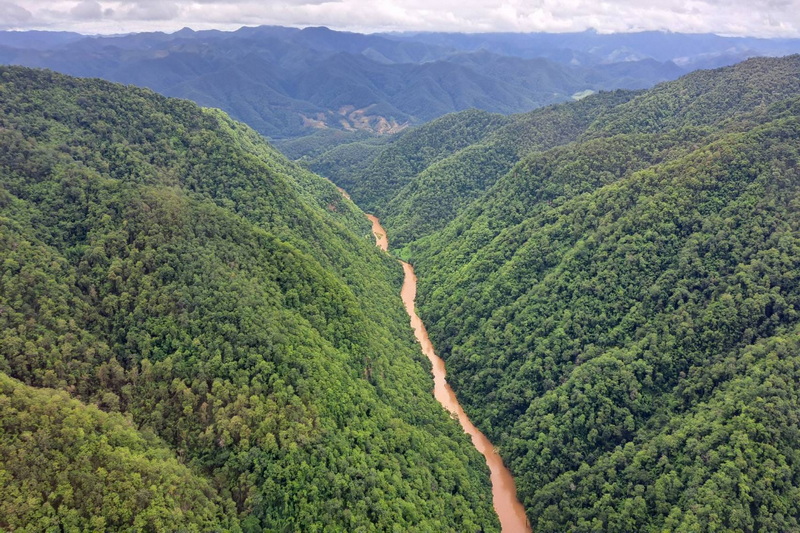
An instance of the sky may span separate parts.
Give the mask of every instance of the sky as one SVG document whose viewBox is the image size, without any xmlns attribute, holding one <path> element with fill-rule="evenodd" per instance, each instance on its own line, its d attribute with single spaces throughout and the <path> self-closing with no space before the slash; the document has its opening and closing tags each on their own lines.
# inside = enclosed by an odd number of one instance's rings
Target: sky
<svg viewBox="0 0 800 533">
<path fill-rule="evenodd" d="M 333 29 L 362 32 L 391 31 L 452 31 L 475 32 L 501 31 L 522 32 L 556 32 L 579 31 L 592 28 L 604 33 L 651 30 L 697 33 L 713 32 L 725 35 L 771 37 L 800 37 L 800 0 L 121 0 L 109 1 L 87 0 L 0 0 L 0 29 L 36 29 L 77 31 L 83 33 L 125 33 L 143 31 L 175 31 L 182 28 L 231 30 L 244 26 L 271 24 L 300 27 L 311 26 L 327 26 Z"/>
</svg>

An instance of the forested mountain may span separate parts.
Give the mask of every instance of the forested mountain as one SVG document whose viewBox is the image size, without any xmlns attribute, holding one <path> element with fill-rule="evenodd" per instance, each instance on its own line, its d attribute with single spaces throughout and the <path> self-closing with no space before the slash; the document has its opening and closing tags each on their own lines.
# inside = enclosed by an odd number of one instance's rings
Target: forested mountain
<svg viewBox="0 0 800 533">
<path fill-rule="evenodd" d="M 337 183 L 352 182 L 352 176 L 362 174 L 383 151 L 386 146 L 398 141 L 404 136 L 402 132 L 398 135 L 376 135 L 365 132 L 347 132 L 336 130 L 324 129 L 303 137 L 276 142 L 275 145 L 282 153 L 318 174 L 322 175 Z"/>
<path fill-rule="evenodd" d="M 740 64 L 737 68 L 723 71 L 698 71 L 676 82 L 662 84 L 647 92 L 619 91 L 599 93 L 576 102 L 545 107 L 528 113 L 503 117 L 502 127 L 490 128 L 474 123 L 473 113 L 448 115 L 425 126 L 407 132 L 399 139 L 371 152 L 361 151 L 361 166 L 348 165 L 344 160 L 340 169 L 330 163 L 347 145 L 340 146 L 310 160 L 309 167 L 344 185 L 358 204 L 381 217 L 391 230 L 393 246 L 402 246 L 442 228 L 528 155 L 575 141 L 624 133 L 669 131 L 676 128 L 714 124 L 737 113 L 784 99 L 797 93 L 799 82 L 791 60 L 772 62 L 759 60 Z M 420 157 L 424 145 L 424 153 L 435 151 L 436 157 Z"/>
<path fill-rule="evenodd" d="M 800 55 L 779 59 L 753 59 L 729 68 L 697 72 L 642 93 L 606 93 L 516 119 L 467 148 L 458 147 L 406 183 L 443 183 L 463 173 L 437 172 L 438 165 L 474 151 L 475 169 L 497 169 L 486 192 L 464 208 L 447 193 L 440 198 L 443 211 L 459 214 L 438 232 L 426 212 L 386 210 L 383 222 L 390 234 L 408 231 L 409 212 L 430 226 L 405 249 L 418 272 L 420 313 L 439 352 L 448 364 L 448 378 L 469 414 L 499 449 L 514 474 L 534 531 L 793 531 L 800 528 L 799 380 L 800 376 L 800 170 Z M 567 137 L 541 143 L 532 132 L 546 132 L 554 117 L 581 116 L 578 110 L 597 109 Z M 529 149 L 515 152 L 514 135 L 490 144 L 504 129 L 528 122 Z M 389 206 L 414 196 L 402 191 L 389 199 Z M 493 155 L 504 145 L 511 163 Z"/>
<path fill-rule="evenodd" d="M 360 205 L 369 211 L 381 212 L 381 207 L 407 185 L 423 170 L 453 153 L 479 142 L 496 130 L 508 123 L 508 119 L 501 115 L 475 110 L 470 110 L 459 113 L 448 115 L 405 134 L 377 153 L 369 165 L 363 172 L 337 173 L 337 184 L 347 189 Z M 319 164 L 313 164 L 311 168 L 318 169 Z M 345 148 L 341 145 L 338 150 Z"/>
<path fill-rule="evenodd" d="M 441 229 L 527 154 L 574 141 L 605 111 L 634 97 L 636 93 L 628 91 L 615 91 L 594 96 L 569 105 L 557 105 L 510 117 L 492 117 L 491 125 L 476 122 L 475 117 L 487 116 L 473 111 L 449 115 L 407 133 L 400 139 L 378 152 L 369 165 L 362 169 L 345 166 L 350 172 L 333 171 L 321 163 L 322 157 L 312 161 L 310 167 L 344 185 L 358 204 L 384 218 L 390 224 L 393 245 L 397 247 Z M 347 145 L 325 153 L 329 157 L 344 149 Z"/>
<path fill-rule="evenodd" d="M 21 531 L 53 529 L 232 531 L 412 530 L 425 531 L 497 531 L 484 460 L 432 397 L 427 363 L 416 348 L 398 294 L 401 273 L 398 264 L 375 249 L 362 213 L 329 183 L 286 160 L 251 130 L 218 111 L 97 80 L 81 80 L 45 71 L 4 67 L 0 69 L 0 482 L 0 528 Z"/>
<path fill-rule="evenodd" d="M 447 113 L 474 108 L 496 113 L 519 113 L 594 91 L 622 88 L 640 89 L 685 73 L 669 59 L 655 60 L 647 56 L 581 64 L 552 57 L 504 55 L 471 46 L 465 51 L 456 43 L 443 46 L 417 41 L 413 38 L 359 34 L 312 27 L 303 29 L 264 26 L 231 32 L 182 30 L 173 34 L 149 33 L 76 39 L 74 34 L 0 32 L 0 63 L 48 68 L 72 75 L 98 77 L 113 81 L 147 87 L 166 95 L 191 99 L 203 106 L 220 108 L 274 140 L 306 136 L 321 129 L 388 134 L 402 131 L 406 126 L 424 123 Z"/>
</svg>

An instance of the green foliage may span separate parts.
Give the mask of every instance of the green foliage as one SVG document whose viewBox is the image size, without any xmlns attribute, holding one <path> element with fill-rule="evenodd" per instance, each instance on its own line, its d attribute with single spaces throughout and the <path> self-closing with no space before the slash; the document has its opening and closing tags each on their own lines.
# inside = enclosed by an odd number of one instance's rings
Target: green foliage
<svg viewBox="0 0 800 533">
<path fill-rule="evenodd" d="M 319 167 L 320 172 L 354 190 L 354 199 L 380 216 L 383 224 L 391 234 L 394 245 L 400 247 L 442 229 L 482 195 L 529 154 L 536 154 L 560 145 L 623 134 L 665 133 L 671 131 L 693 129 L 695 137 L 708 125 L 721 123 L 735 115 L 763 108 L 797 93 L 800 87 L 796 74 L 800 55 L 784 59 L 764 59 L 745 62 L 734 68 L 695 72 L 675 82 L 666 83 L 646 92 L 617 91 L 596 94 L 576 102 L 543 108 L 525 114 L 508 117 L 506 125 L 487 133 L 481 124 L 473 124 L 474 116 L 462 113 L 444 117 L 440 121 L 408 133 L 403 141 L 388 146 L 365 170 L 348 167 L 346 173 Z M 440 147 L 436 157 L 418 164 L 420 147 L 434 144 Z M 451 135 L 464 143 L 444 142 Z M 434 128 L 434 124 L 448 124 L 449 128 Z M 519 205 L 519 200 L 512 197 L 508 199 Z M 388 193 L 377 192 L 386 186 Z"/>
<path fill-rule="evenodd" d="M 701 126 L 711 124 L 737 113 L 746 112 L 796 95 L 800 89 L 800 80 L 797 75 L 800 54 L 781 58 L 759 58 L 746 61 L 735 66 L 712 70 L 702 70 L 694 72 L 677 81 L 660 84 L 625 105 L 621 105 L 608 114 L 601 117 L 588 129 L 587 136 L 593 136 L 623 133 L 639 133 L 664 131 L 685 126 Z"/>
<path fill-rule="evenodd" d="M 504 117 L 477 110 L 468 110 L 460 113 L 449 115 L 413 130 L 404 133 L 377 156 L 363 172 L 353 175 L 341 175 L 337 183 L 350 193 L 354 200 L 368 210 L 377 211 L 391 198 L 395 195 L 419 173 L 427 167 L 457 151 L 480 141 L 509 121 Z"/>
<path fill-rule="evenodd" d="M 132 423 L 116 412 L 109 414 L 70 398 L 65 392 L 28 387 L 0 372 L 0 478 L 4 493 L 0 501 L 0 528 L 16 531 L 73 530 L 91 529 L 96 530 L 187 531 L 240 530 L 236 521 L 225 517 L 233 514 L 233 501 L 222 499 L 207 480 L 200 478 L 179 462 L 171 451 L 152 434 L 137 432 Z"/>
<path fill-rule="evenodd" d="M 796 56 L 779 60 L 761 59 L 717 71 L 696 73 L 605 110 L 573 143 L 530 153 L 442 230 L 410 244 L 407 249 L 420 277 L 418 302 L 432 340 L 448 364 L 448 378 L 471 417 L 499 448 L 516 478 L 518 491 L 536 531 L 796 531 L 800 466 L 796 445 L 800 427 L 796 386 L 800 332 L 800 176 L 798 172 L 800 127 L 800 62 Z M 666 117 L 658 127 L 630 121 L 656 110 Z"/>
<path fill-rule="evenodd" d="M 393 244 L 400 246 L 430 234 L 444 227 L 494 184 L 496 180 L 511 170 L 514 165 L 528 153 L 541 151 L 573 141 L 603 112 L 633 97 L 635 93 L 624 91 L 602 93 L 573 104 L 550 106 L 526 114 L 511 117 L 506 124 L 465 148 L 459 144 L 444 145 L 448 151 L 445 157 L 424 164 L 405 185 L 381 205 L 375 205 L 375 209 L 391 232 Z M 407 142 L 385 149 L 400 152 L 392 157 L 402 160 L 407 159 L 413 160 L 417 157 L 415 143 Z M 470 124 L 470 115 L 453 115 L 452 120 L 459 120 L 462 127 L 474 130 L 476 135 L 485 133 L 482 127 Z M 460 140 L 471 138 L 458 127 L 436 135 L 452 135 Z M 425 132 L 421 128 L 408 134 L 412 138 Z M 357 178 L 370 182 L 374 173 Z M 338 176 L 330 176 L 336 181 Z"/>
<path fill-rule="evenodd" d="M 0 370 L 30 386 L 55 388 L 111 414 L 104 415 L 92 407 L 71 407 L 111 421 L 132 420 L 127 431 L 158 435 L 132 451 L 162 460 L 165 490 L 186 478 L 174 501 L 202 490 L 211 506 L 185 515 L 186 528 L 212 529 L 212 522 L 249 531 L 395 530 L 496 531 L 485 464 L 461 430 L 432 398 L 426 363 L 414 343 L 398 295 L 401 273 L 397 263 L 375 249 L 362 213 L 329 182 L 287 161 L 252 131 L 219 113 L 136 89 L 19 68 L 3 68 L 0 77 Z M 115 510 L 95 498 L 72 501 L 61 519 L 59 500 L 35 494 L 55 510 L 47 519 L 84 528 Z M 140 492 L 101 483 L 101 491 L 123 511 L 138 509 Z M 58 444 L 66 464 L 77 457 L 67 437 Z M 126 472 L 161 469 L 137 461 L 119 467 Z M 96 428 L 85 437 L 92 443 L 107 438 Z M 41 418 L 42 434 L 59 431 Z M 29 496 L 23 483 L 18 497 Z M 99 470 L 85 474 L 104 479 Z M 107 528 L 125 528 L 109 521 Z"/>
<path fill-rule="evenodd" d="M 313 133 L 299 138 L 279 140 L 272 143 L 287 157 L 292 160 L 311 161 L 341 146 L 350 144 L 381 145 L 393 139 L 393 135 L 379 135 L 364 131 L 346 131 L 326 129 L 320 129 Z"/>
<path fill-rule="evenodd" d="M 719 379 L 719 386 L 709 397 L 657 428 L 643 430 L 639 441 L 620 446 L 599 458 L 594 464 L 583 463 L 577 470 L 564 474 L 538 491 L 531 512 L 540 517 L 539 530 L 560 530 L 566 521 L 581 531 L 616 531 L 645 530 L 678 532 L 691 531 L 793 531 L 800 527 L 800 489 L 798 485 L 797 466 L 800 459 L 796 445 L 800 432 L 797 415 L 800 404 L 797 392 L 799 331 L 795 328 L 785 335 L 765 339 L 699 373 L 705 374 L 702 379 Z M 649 522 L 654 524 L 646 529 L 642 525 Z M 606 483 L 612 475 L 615 483 Z M 567 504 L 565 494 L 571 495 Z"/>
<path fill-rule="evenodd" d="M 327 177 L 336 183 L 348 181 L 350 176 L 358 175 L 366 170 L 383 151 L 385 145 L 397 139 L 387 137 L 383 142 L 355 142 L 339 145 L 310 160 L 300 160 L 314 172 Z"/>
</svg>

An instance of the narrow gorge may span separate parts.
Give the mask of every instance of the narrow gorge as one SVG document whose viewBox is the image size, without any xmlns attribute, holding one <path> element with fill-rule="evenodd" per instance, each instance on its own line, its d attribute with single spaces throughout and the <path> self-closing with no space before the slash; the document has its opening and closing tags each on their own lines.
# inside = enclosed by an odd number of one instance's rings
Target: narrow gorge
<svg viewBox="0 0 800 533">
<path fill-rule="evenodd" d="M 424 354 L 431 362 L 434 381 L 434 397 L 452 416 L 456 417 L 461 426 L 470 437 L 475 448 L 483 455 L 490 470 L 493 496 L 493 504 L 499 518 L 503 533 L 527 533 L 532 532 L 523 507 L 517 497 L 514 479 L 492 444 L 486 437 L 471 421 L 459 403 L 454 392 L 446 380 L 446 369 L 444 360 L 436 354 L 423 322 L 415 311 L 415 301 L 417 286 L 417 279 L 412 265 L 401 260 L 404 272 L 404 280 L 401 292 L 401 297 L 411 321 L 411 326 Z M 387 253 L 389 246 L 387 233 L 380 223 L 379 219 L 373 215 L 366 215 L 372 224 L 372 231 L 375 237 L 377 246 Z"/>
</svg>

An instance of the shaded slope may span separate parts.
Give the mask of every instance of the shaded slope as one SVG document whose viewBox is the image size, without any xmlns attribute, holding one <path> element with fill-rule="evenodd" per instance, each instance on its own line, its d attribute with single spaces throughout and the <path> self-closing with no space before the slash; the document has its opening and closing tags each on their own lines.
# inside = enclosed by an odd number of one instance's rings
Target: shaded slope
<svg viewBox="0 0 800 533">
<path fill-rule="evenodd" d="M 457 425 L 448 418 L 430 395 L 430 379 L 413 343 L 397 293 L 401 274 L 395 263 L 372 248 L 362 214 L 328 182 L 283 159 L 254 132 L 220 114 L 145 91 L 25 69 L 0 69 L 0 158 L 2 242 L 0 370 L 30 385 L 63 389 L 81 400 L 130 417 L 139 429 L 155 432 L 194 473 L 221 495 L 229 523 L 241 522 L 242 529 L 344 529 L 383 530 L 395 527 L 449 531 L 496 530 L 485 466 Z M 126 494 L 118 493 L 121 508 L 127 505 Z M 90 516 L 89 501 L 80 516 Z"/>
<path fill-rule="evenodd" d="M 368 211 L 377 210 L 394 196 L 420 172 L 425 168 L 459 150 L 486 138 L 493 131 L 508 123 L 508 118 L 476 110 L 469 110 L 460 113 L 449 115 L 406 133 L 400 138 L 391 144 L 374 159 L 363 173 L 341 176 L 337 184 L 347 190 L 357 203 Z"/>
<path fill-rule="evenodd" d="M 587 140 L 530 155 L 443 230 L 410 246 L 420 277 L 420 309 L 436 347 L 447 362 L 452 385 L 478 426 L 496 441 L 517 479 L 519 493 L 536 531 L 611 531 L 796 530 L 800 466 L 796 450 L 798 396 L 794 384 L 800 297 L 797 268 L 800 239 L 798 153 L 796 140 L 800 134 L 797 57 L 780 60 L 753 60 L 729 69 L 695 74 L 645 93 L 597 119 L 595 133 L 624 116 L 635 125 L 625 134 Z M 634 119 L 681 101 L 690 87 L 703 105 L 655 129 Z M 742 78 L 750 80 L 745 90 L 738 87 Z"/>
<path fill-rule="evenodd" d="M 503 176 L 528 153 L 541 151 L 576 140 L 597 117 L 618 104 L 634 97 L 635 93 L 618 91 L 595 95 L 575 103 L 547 107 L 526 114 L 509 117 L 505 125 L 485 135 L 485 129 L 475 131 L 482 136 L 477 142 L 468 146 L 456 145 L 446 155 L 421 166 L 402 188 L 380 205 L 375 205 L 375 211 L 384 217 L 392 232 L 394 242 L 400 247 L 444 227 Z M 397 143 L 386 149 L 386 153 L 393 152 L 392 160 L 416 159 L 416 151 L 408 149 L 411 138 L 424 133 L 421 129 L 407 133 L 407 143 Z M 356 179 L 374 188 L 380 187 L 382 176 L 376 172 L 365 172 Z M 470 138 L 455 127 L 452 133 L 461 139 Z M 380 165 L 385 157 L 377 159 L 373 166 Z M 463 115 L 454 115 L 454 120 L 467 118 Z M 470 129 L 474 127 L 464 121 L 463 127 Z"/>
<path fill-rule="evenodd" d="M 0 500 L 0 526 L 17 531 L 39 531 L 57 527 L 78 528 L 90 524 L 95 528 L 115 530 L 131 529 L 201 531 L 238 529 L 238 524 L 225 516 L 232 512 L 233 502 L 220 497 L 207 481 L 195 475 L 179 461 L 173 452 L 151 434 L 137 432 L 131 422 L 118 414 L 109 414 L 70 398 L 68 394 L 50 389 L 34 389 L 0 373 L 0 473 L 3 485 L 3 496 Z"/>
</svg>

